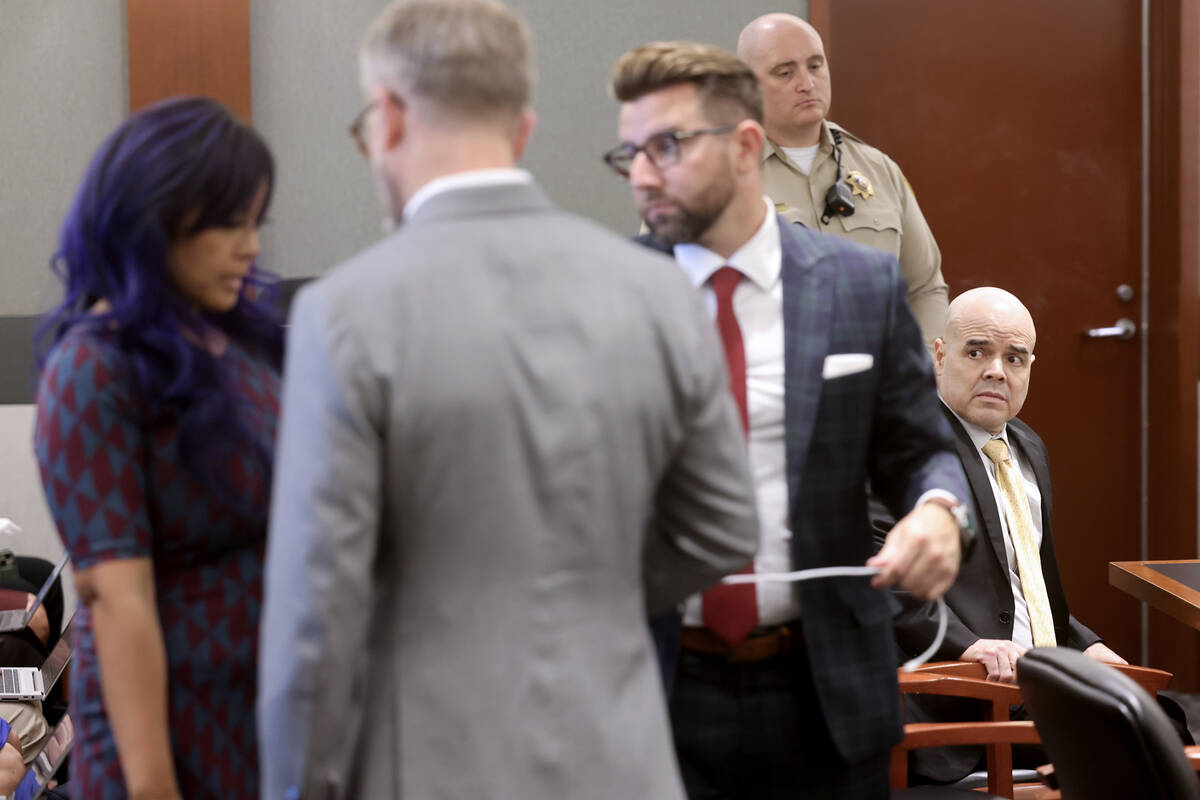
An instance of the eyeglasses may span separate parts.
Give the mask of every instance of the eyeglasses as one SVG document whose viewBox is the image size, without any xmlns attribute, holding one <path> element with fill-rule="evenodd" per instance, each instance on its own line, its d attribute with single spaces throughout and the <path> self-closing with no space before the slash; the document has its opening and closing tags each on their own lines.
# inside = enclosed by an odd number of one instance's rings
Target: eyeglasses
<svg viewBox="0 0 1200 800">
<path fill-rule="evenodd" d="M 639 152 L 644 152 L 654 166 L 660 169 L 677 164 L 680 160 L 683 143 L 698 136 L 729 133 L 735 129 L 736 125 L 723 126 L 689 131 L 668 131 L 651 136 L 641 147 L 628 142 L 617 146 L 603 155 L 604 162 L 619 175 L 625 178 L 629 177 L 632 164 Z"/>
<path fill-rule="evenodd" d="M 374 100 L 366 104 L 354 118 L 348 127 L 349 133 L 362 157 L 369 157 L 369 152 L 364 135 L 365 124 L 367 115 L 379 105 L 379 100 Z M 389 92 L 388 97 L 397 106 L 403 108 L 404 104 L 400 97 L 394 93 Z"/>
<path fill-rule="evenodd" d="M 371 101 L 355 116 L 349 127 L 349 133 L 353 140 L 358 150 L 362 156 L 368 157 L 369 153 L 365 139 L 363 135 L 366 117 L 372 110 L 378 106 L 378 101 Z"/>
</svg>

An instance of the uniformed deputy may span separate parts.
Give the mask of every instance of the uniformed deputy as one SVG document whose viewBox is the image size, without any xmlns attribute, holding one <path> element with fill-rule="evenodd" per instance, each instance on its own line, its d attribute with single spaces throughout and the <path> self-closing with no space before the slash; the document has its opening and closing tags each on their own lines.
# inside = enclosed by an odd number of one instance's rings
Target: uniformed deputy
<svg viewBox="0 0 1200 800">
<path fill-rule="evenodd" d="M 831 99 L 831 81 L 821 38 L 807 22 L 790 14 L 772 13 L 749 22 L 738 39 L 738 55 L 756 71 L 764 90 L 766 142 L 762 165 L 765 190 L 785 219 L 887 251 L 898 259 L 908 287 L 908 300 L 929 348 L 944 326 L 948 300 L 947 286 L 941 274 L 941 254 L 908 182 L 894 160 L 826 119 Z M 852 215 L 826 213 L 826 198 L 831 186 L 840 182 L 855 206 Z M 841 150 L 840 180 L 836 153 Z"/>
</svg>

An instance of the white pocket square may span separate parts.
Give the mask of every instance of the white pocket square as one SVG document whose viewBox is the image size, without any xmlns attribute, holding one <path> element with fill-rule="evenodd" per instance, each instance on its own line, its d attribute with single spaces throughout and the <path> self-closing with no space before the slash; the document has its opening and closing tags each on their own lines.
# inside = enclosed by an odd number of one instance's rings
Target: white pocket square
<svg viewBox="0 0 1200 800">
<path fill-rule="evenodd" d="M 822 375 L 824 381 L 853 374 L 871 369 L 873 365 L 873 356 L 868 353 L 842 353 L 825 356 Z"/>
</svg>

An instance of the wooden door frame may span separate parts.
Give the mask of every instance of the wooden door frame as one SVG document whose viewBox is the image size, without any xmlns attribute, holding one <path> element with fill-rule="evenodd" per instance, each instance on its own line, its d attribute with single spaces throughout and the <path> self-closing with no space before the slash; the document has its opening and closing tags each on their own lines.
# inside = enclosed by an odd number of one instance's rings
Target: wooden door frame
<svg viewBox="0 0 1200 800">
<path fill-rule="evenodd" d="M 126 0 L 128 48 L 130 112 L 172 95 L 191 94 L 213 98 L 230 107 L 238 116 L 247 121 L 251 119 L 251 98 L 249 0 Z"/>
<path fill-rule="evenodd" d="M 1198 285 L 1200 198 L 1197 151 L 1200 140 L 1200 108 L 1197 101 L 1200 77 L 1200 0 L 1149 0 L 1149 103 L 1148 326 L 1143 324 L 1146 348 L 1148 438 L 1145 503 L 1148 537 L 1146 559 L 1197 557 L 1197 382 L 1200 376 L 1200 302 Z M 1151 663 L 1169 664 L 1178 677 L 1173 687 L 1193 691 L 1200 687 L 1200 634 L 1153 610 L 1143 631 L 1144 657 Z"/>
<path fill-rule="evenodd" d="M 1200 249 L 1197 238 L 1200 219 L 1200 102 L 1200 0 L 1145 0 L 1148 93 L 1145 105 L 1149 129 L 1147 182 L 1148 190 L 1144 284 L 1138 293 L 1146 297 L 1143 318 L 1143 420 L 1129 420 L 1126 424 L 1146 426 L 1145 467 L 1141 496 L 1145 535 L 1143 559 L 1192 558 L 1199 556 L 1197 490 L 1198 417 L 1197 384 L 1200 376 Z M 1153 610 L 1142 622 L 1142 653 L 1129 655 L 1146 663 L 1159 664 L 1177 673 L 1175 688 L 1200 690 L 1200 634 Z M 809 0 L 809 19 L 831 48 L 832 0 Z M 1103 436 L 1103 431 L 1079 433 Z"/>
</svg>

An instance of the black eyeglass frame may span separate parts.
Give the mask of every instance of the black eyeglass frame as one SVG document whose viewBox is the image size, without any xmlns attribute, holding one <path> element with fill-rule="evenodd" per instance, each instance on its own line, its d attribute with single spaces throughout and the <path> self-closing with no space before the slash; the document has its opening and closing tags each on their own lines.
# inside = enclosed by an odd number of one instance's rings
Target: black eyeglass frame
<svg viewBox="0 0 1200 800">
<path fill-rule="evenodd" d="M 677 164 L 681 157 L 683 143 L 700 136 L 729 133 L 736 129 L 737 124 L 732 124 L 688 131 L 667 131 L 650 136 L 643 145 L 637 146 L 630 143 L 623 143 L 603 154 L 602 159 L 611 169 L 623 178 L 629 177 L 632 164 L 638 153 L 644 153 L 653 165 L 659 169 Z M 649 151 L 657 144 L 670 143 L 665 151 L 671 153 L 666 159 L 660 161 Z M 618 159 L 628 159 L 628 167 L 619 166 Z"/>
</svg>

